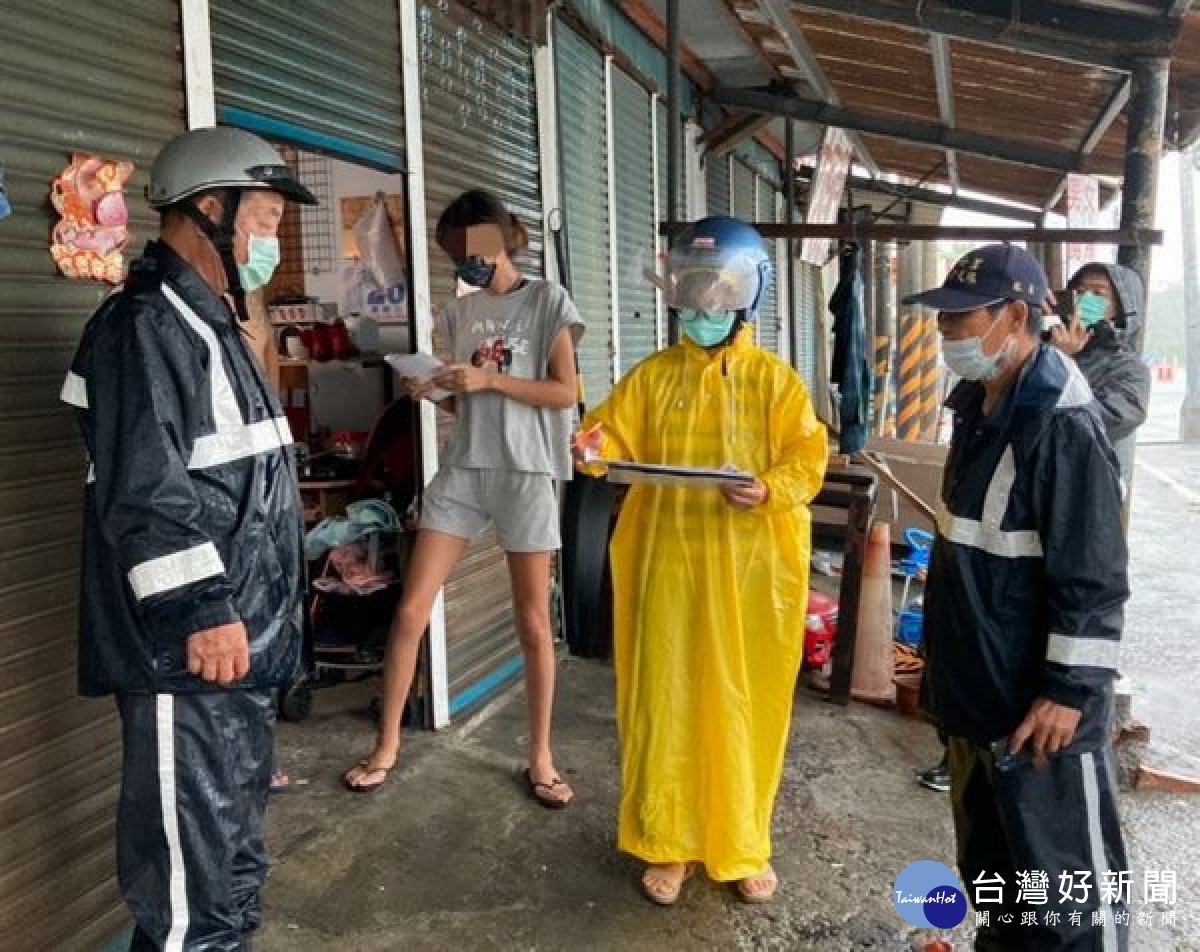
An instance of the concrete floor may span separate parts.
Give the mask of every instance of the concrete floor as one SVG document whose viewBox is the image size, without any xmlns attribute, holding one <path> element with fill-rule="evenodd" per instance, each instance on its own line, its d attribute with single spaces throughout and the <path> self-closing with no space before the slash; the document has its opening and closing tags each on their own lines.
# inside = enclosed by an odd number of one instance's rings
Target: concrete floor
<svg viewBox="0 0 1200 952">
<path fill-rule="evenodd" d="M 267 922 L 257 947 L 263 952 L 321 950 L 637 950 L 747 949 L 906 950 L 913 932 L 897 916 L 889 897 L 896 873 L 919 858 L 952 863 L 953 841 L 946 797 L 917 788 L 911 774 L 939 754 L 933 731 L 923 725 L 861 706 L 839 709 L 802 691 L 797 699 L 787 768 L 775 815 L 775 863 L 784 884 L 777 903 L 760 909 L 742 906 L 727 889 L 693 881 L 674 910 L 654 908 L 637 894 L 638 865 L 614 851 L 617 781 L 611 671 L 600 664 L 569 660 L 562 665 L 557 718 L 558 760 L 579 794 L 575 805 L 556 814 L 526 800 L 518 781 L 525 729 L 523 696 L 515 690 L 472 721 L 441 734 L 410 734 L 401 769 L 373 796 L 351 796 L 337 778 L 369 745 L 371 725 L 364 710 L 374 684 L 342 687 L 318 693 L 315 715 L 304 724 L 280 726 L 280 758 L 295 787 L 272 803 L 269 826 L 275 864 L 266 894 Z M 1200 481 L 1200 449 L 1158 444 L 1142 448 L 1133 509 L 1134 588 L 1122 668 L 1138 687 L 1136 711 L 1154 730 L 1153 754 L 1176 760 L 1200 749 L 1200 711 L 1194 676 L 1200 668 L 1200 622 L 1192 540 L 1200 537 Z M 1134 926 L 1134 952 L 1200 949 L 1200 798 L 1134 794 L 1123 802 L 1135 882 L 1134 914 L 1141 910 L 1142 870 L 1174 870 L 1179 880 L 1176 928 Z M 1170 394 L 1147 432 L 1169 439 Z M 969 947 L 969 928 L 948 936 L 960 950 Z"/>
<path fill-rule="evenodd" d="M 917 859 L 950 859 L 951 833 L 944 797 L 916 788 L 910 772 L 937 755 L 936 739 L 927 727 L 867 708 L 838 709 L 807 695 L 797 701 L 791 752 L 776 816 L 776 864 L 785 885 L 777 904 L 756 910 L 738 904 L 728 889 L 694 881 L 677 908 L 663 911 L 642 900 L 636 888 L 639 867 L 614 851 L 614 817 L 618 793 L 611 671 L 598 663 L 567 660 L 561 668 L 557 751 L 579 798 L 566 812 L 546 811 L 527 800 L 517 780 L 525 730 L 523 696 L 516 691 L 474 723 L 436 736 L 416 735 L 406 749 L 404 770 L 373 796 L 352 796 L 336 780 L 367 742 L 369 723 L 359 712 L 371 691 L 344 687 L 318 695 L 318 712 L 311 721 L 281 730 L 281 763 L 298 779 L 310 781 L 273 803 L 270 822 L 275 865 L 267 893 L 268 923 L 259 946 L 264 950 L 383 949 L 903 949 L 907 930 L 888 898 L 896 872 Z"/>
</svg>

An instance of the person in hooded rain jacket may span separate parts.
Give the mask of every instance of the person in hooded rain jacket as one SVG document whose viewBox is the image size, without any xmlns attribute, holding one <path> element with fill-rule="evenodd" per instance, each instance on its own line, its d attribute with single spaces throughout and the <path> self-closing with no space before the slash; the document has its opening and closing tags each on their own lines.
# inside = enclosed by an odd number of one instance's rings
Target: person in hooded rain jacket
<svg viewBox="0 0 1200 952">
<path fill-rule="evenodd" d="M 1121 265 L 1093 262 L 1081 267 L 1070 280 L 1067 289 L 1077 292 L 1074 321 L 1051 330 L 1051 343 L 1074 359 L 1093 392 L 1106 433 L 1120 460 L 1123 478 L 1128 482 L 1131 472 L 1135 431 L 1146 421 L 1151 388 L 1151 374 L 1136 351 L 1136 339 L 1141 322 L 1140 315 L 1144 294 L 1142 281 L 1135 271 Z"/>
<path fill-rule="evenodd" d="M 576 458 L 715 467 L 733 466 L 755 477 L 749 485 L 723 489 L 634 484 L 623 505 L 611 546 L 614 605 L 614 649 L 622 780 L 617 847 L 649 864 L 641 883 L 648 899 L 669 906 L 697 863 L 716 881 L 736 883 L 742 899 L 761 902 L 773 897 L 778 883 L 771 865 L 770 821 L 785 754 L 793 695 L 802 657 L 811 538 L 808 505 L 821 487 L 827 458 L 826 434 L 794 369 L 754 344 L 753 318 L 773 275 L 766 244 L 753 228 L 733 218 L 709 218 L 686 229 L 672 246 L 665 278 L 667 301 L 678 312 L 683 341 L 645 360 L 619 381 L 608 400 L 584 418 Z"/>
</svg>

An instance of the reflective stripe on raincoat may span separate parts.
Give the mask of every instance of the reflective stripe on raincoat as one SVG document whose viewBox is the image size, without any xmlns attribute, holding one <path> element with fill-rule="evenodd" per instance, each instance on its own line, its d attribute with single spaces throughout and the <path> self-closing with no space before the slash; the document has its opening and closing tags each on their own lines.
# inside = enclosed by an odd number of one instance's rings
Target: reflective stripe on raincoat
<svg viewBox="0 0 1200 952">
<path fill-rule="evenodd" d="M 739 512 L 716 490 L 634 485 L 624 502 L 611 549 L 614 596 L 614 652 L 623 784 L 617 846 L 647 862 L 702 861 L 713 878 L 729 882 L 759 873 L 770 859 L 770 815 L 781 775 L 795 684 L 802 656 L 811 538 L 808 505 L 822 484 L 827 457 L 825 430 L 816 418 L 803 383 L 791 367 L 752 344 L 753 328 L 745 327 L 732 345 L 712 355 L 687 340 L 644 361 L 618 383 L 608 400 L 585 418 L 584 427 L 603 424 L 602 458 L 709 467 L 732 464 L 759 477 L 770 490 L 767 503 L 755 511 Z"/>
</svg>

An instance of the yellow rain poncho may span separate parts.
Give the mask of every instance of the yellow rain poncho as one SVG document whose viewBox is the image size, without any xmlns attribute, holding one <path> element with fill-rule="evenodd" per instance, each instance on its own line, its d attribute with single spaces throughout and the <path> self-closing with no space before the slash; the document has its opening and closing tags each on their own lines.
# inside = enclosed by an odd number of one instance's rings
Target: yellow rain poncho
<svg viewBox="0 0 1200 952">
<path fill-rule="evenodd" d="M 754 345 L 748 326 L 729 347 L 712 354 L 687 340 L 646 360 L 620 381 L 607 401 L 586 417 L 583 426 L 603 425 L 602 458 L 710 467 L 732 464 L 759 477 L 769 489 L 768 502 L 753 511 L 737 511 L 718 490 L 634 485 L 624 502 L 611 548 L 614 601 L 614 650 L 622 777 L 618 847 L 648 863 L 703 862 L 711 878 L 727 882 L 759 874 L 769 861 L 771 812 L 781 775 L 794 692 L 802 656 L 811 538 L 808 504 L 821 487 L 827 457 L 825 430 L 816 418 L 801 380 L 789 366 Z"/>
</svg>

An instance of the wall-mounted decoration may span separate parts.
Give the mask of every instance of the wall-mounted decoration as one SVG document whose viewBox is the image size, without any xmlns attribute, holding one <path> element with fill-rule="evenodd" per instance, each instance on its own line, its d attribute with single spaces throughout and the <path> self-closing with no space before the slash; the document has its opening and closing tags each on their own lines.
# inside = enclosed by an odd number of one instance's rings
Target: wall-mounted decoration
<svg viewBox="0 0 1200 952">
<path fill-rule="evenodd" d="M 10 216 L 12 211 L 5 188 L 5 171 L 3 162 L 0 162 L 0 221 Z"/>
<path fill-rule="evenodd" d="M 123 279 L 126 268 L 123 253 L 128 240 L 128 213 L 123 189 L 133 172 L 132 163 L 78 153 L 51 186 L 51 201 L 61 217 L 52 232 L 51 254 L 60 271 L 67 277 L 118 284 Z"/>
</svg>

